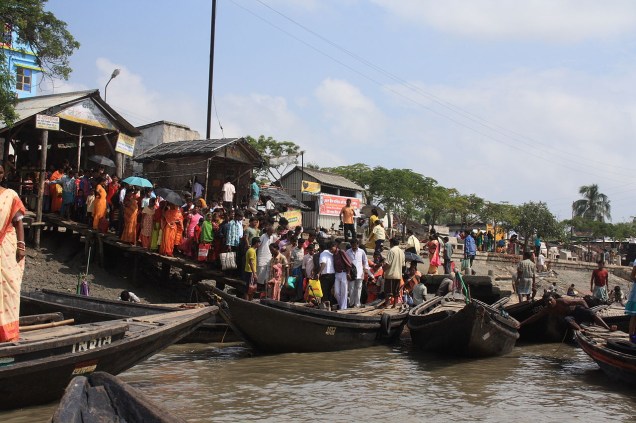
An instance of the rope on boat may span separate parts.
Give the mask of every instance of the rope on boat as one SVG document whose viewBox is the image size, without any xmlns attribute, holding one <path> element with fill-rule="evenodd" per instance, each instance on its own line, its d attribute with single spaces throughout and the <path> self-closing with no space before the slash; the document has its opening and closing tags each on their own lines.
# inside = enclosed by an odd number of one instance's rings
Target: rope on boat
<svg viewBox="0 0 636 423">
<path fill-rule="evenodd" d="M 472 301 L 471 300 L 470 293 L 467 286 L 464 281 L 463 278 L 459 272 L 456 272 L 456 277 L 460 282 L 465 299 L 467 305 L 468 304 Z"/>
</svg>

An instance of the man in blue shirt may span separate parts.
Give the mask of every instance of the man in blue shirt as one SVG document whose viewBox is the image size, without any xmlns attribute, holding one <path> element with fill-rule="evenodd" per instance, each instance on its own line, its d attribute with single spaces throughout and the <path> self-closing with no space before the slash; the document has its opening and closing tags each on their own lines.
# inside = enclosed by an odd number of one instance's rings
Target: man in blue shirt
<svg viewBox="0 0 636 423">
<path fill-rule="evenodd" d="M 471 234 L 470 230 L 466 230 L 465 233 L 466 235 L 464 241 L 465 246 L 464 247 L 464 258 L 470 261 L 471 272 L 474 274 L 475 273 L 472 269 L 474 259 L 476 255 L 476 244 L 474 239 Z"/>
<path fill-rule="evenodd" d="M 256 210 L 256 207 L 258 203 L 260 196 L 260 187 L 257 183 L 255 178 L 251 177 L 250 192 L 250 197 L 248 205 L 249 208 L 252 209 Z"/>
</svg>

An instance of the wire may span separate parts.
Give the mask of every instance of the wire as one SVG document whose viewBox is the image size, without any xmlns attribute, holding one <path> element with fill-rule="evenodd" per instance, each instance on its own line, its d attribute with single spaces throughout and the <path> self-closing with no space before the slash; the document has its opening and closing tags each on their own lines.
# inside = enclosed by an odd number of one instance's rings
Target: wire
<svg viewBox="0 0 636 423">
<path fill-rule="evenodd" d="M 222 134 L 222 137 L 225 138 L 224 132 L 218 114 L 218 109 L 215 102 L 215 98 L 213 94 L 212 96 L 213 104 L 215 113 L 217 120 L 219 126 Z"/>
<path fill-rule="evenodd" d="M 259 3 L 310 33 L 342 51 L 357 60 L 407 87 L 411 91 L 415 91 L 459 115 L 489 130 L 504 136 L 515 139 L 531 150 L 526 150 L 520 146 L 509 143 L 493 135 L 483 132 L 476 128 L 429 107 L 416 100 L 390 87 L 385 89 L 413 103 L 426 110 L 496 142 L 543 160 L 565 167 L 580 173 L 593 174 L 599 177 L 617 181 L 619 180 L 606 177 L 608 173 L 612 173 L 624 179 L 624 173 L 604 170 L 602 174 L 583 170 L 583 166 L 578 167 L 572 166 L 554 158 L 546 152 L 535 152 L 536 144 L 546 145 L 540 142 L 516 133 L 494 124 L 480 122 L 478 117 L 434 95 L 423 90 L 344 48 L 308 28 L 259 0 Z M 236 6 L 315 51 L 364 78 L 380 86 L 384 86 L 380 81 L 355 69 L 342 61 L 321 50 L 241 5 L 234 0 L 231 0 Z M 547 146 L 552 150 L 566 151 L 568 163 L 573 163 L 572 156 L 577 154 L 557 148 L 553 146 Z M 517 135 L 532 141 L 533 146 L 518 139 Z M 511 137 L 498 128 L 512 133 L 516 136 Z M 589 159 L 585 158 L 585 164 L 589 163 Z"/>
</svg>

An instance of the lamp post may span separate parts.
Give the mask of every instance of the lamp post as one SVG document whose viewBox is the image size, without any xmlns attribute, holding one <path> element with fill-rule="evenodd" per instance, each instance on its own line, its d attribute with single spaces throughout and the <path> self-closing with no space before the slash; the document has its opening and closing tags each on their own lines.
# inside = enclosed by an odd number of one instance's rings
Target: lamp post
<svg viewBox="0 0 636 423">
<path fill-rule="evenodd" d="M 105 86 L 104 95 L 104 101 L 106 101 L 107 95 L 107 88 L 109 84 L 112 80 L 113 79 L 119 75 L 120 71 L 120 69 L 115 69 L 112 73 L 109 80 L 108 81 Z"/>
</svg>

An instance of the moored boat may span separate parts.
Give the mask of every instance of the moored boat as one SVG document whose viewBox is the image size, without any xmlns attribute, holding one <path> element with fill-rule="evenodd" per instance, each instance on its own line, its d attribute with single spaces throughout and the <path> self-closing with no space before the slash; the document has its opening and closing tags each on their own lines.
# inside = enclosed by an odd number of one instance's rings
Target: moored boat
<svg viewBox="0 0 636 423">
<path fill-rule="evenodd" d="M 65 318 L 73 318 L 76 324 L 88 323 L 132 317 L 138 317 L 181 310 L 185 308 L 191 308 L 199 306 L 198 304 L 174 304 L 166 305 L 144 304 L 97 298 L 46 289 L 41 290 L 21 292 L 21 315 L 31 315 L 56 312 L 61 312 Z M 178 341 L 182 343 L 234 342 L 239 340 L 219 315 L 215 314 L 207 320 L 188 336 Z"/>
<path fill-rule="evenodd" d="M 443 297 L 436 297 L 417 306 L 409 312 L 408 328 L 414 345 L 422 350 L 453 355 L 473 357 L 483 357 L 507 354 L 512 350 L 519 335 L 517 330 L 519 323 L 513 318 L 486 304 L 474 299 L 466 301 L 463 296 L 448 295 Z"/>
<path fill-rule="evenodd" d="M 611 379 L 627 383 L 632 385 L 636 385 L 636 344 L 630 342 L 628 334 L 621 331 L 617 331 L 611 332 L 603 328 L 593 325 L 594 326 L 585 327 L 583 331 L 575 331 L 575 339 L 583 351 L 588 354 Z"/>
<path fill-rule="evenodd" d="M 58 407 L 53 415 L 51 423 L 77 423 L 105 421 L 112 422 L 145 423 L 149 422 L 158 423 L 179 423 L 184 421 L 174 416 L 166 409 L 155 403 L 140 391 L 125 383 L 115 376 L 102 372 L 96 372 L 87 376 L 76 376 L 68 385 Z"/>
<path fill-rule="evenodd" d="M 92 323 L 72 326 L 66 325 L 29 331 L 23 330 L 18 341 L 0 344 L 0 409 L 8 409 L 45 403 L 60 398 L 69 382 L 74 376 L 99 371 L 117 374 L 128 369 L 190 333 L 206 319 L 216 312 L 214 306 L 147 316 Z"/>
<path fill-rule="evenodd" d="M 272 300 L 260 300 L 248 301 L 226 293 L 209 284 L 199 283 L 198 288 L 213 301 L 217 301 L 220 307 L 220 313 L 237 333 L 257 350 L 269 353 L 336 351 L 366 347 L 382 343 L 389 343 L 398 339 L 405 325 L 408 314 L 408 309 L 380 309 L 374 306 L 340 311 L 321 310 L 302 304 L 288 303 Z"/>
<path fill-rule="evenodd" d="M 572 339 L 572 332 L 569 326 L 563 317 L 548 314 L 535 321 L 523 325 L 519 330 L 520 337 L 518 341 L 525 342 L 547 343 L 556 342 L 561 342 Z M 522 322 L 539 312 L 548 305 L 543 298 L 538 300 L 525 301 L 510 305 L 505 306 L 504 309 L 509 315 L 518 321 Z"/>
</svg>

